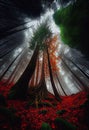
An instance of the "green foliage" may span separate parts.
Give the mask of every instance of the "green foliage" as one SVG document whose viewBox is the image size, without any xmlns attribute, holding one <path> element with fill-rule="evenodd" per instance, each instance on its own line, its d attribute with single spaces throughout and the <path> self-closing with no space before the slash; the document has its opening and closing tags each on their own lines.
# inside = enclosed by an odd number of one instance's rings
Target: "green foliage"
<svg viewBox="0 0 89 130">
<path fill-rule="evenodd" d="M 41 102 L 40 101 L 39 106 L 43 106 L 52 107 L 54 106 L 50 103 L 48 102 Z"/>
<path fill-rule="evenodd" d="M 6 106 L 7 104 L 5 98 L 1 93 L 0 95 L 0 106 Z"/>
<path fill-rule="evenodd" d="M 54 14 L 54 18 L 55 22 L 59 27 L 61 32 L 61 37 L 65 44 L 67 44 L 72 47 L 76 47 L 81 49 L 83 51 L 87 50 L 88 45 L 89 41 L 89 19 L 88 21 L 89 17 L 89 1 L 85 0 L 86 1 L 82 0 L 78 0 L 73 4 L 71 4 L 65 8 L 63 8 L 59 10 Z"/>
<path fill-rule="evenodd" d="M 62 118 L 56 118 L 55 121 L 55 127 L 56 125 L 57 129 L 60 128 L 62 128 L 62 130 L 76 130 L 76 126 L 67 121 Z"/>
<path fill-rule="evenodd" d="M 56 113 L 61 115 L 65 113 L 67 111 L 65 110 L 58 110 Z"/>
<path fill-rule="evenodd" d="M 33 50 L 36 46 L 37 44 L 41 50 L 43 50 L 45 46 L 44 42 L 46 39 L 47 38 L 51 36 L 52 34 L 47 22 L 47 19 L 46 21 L 39 24 L 37 28 L 37 29 L 34 30 L 33 35 L 29 43 L 31 49 Z"/>
<path fill-rule="evenodd" d="M 42 110 L 38 112 L 40 113 L 38 114 L 42 114 L 45 115 L 47 112 L 47 110 Z"/>
<path fill-rule="evenodd" d="M 43 121 L 41 128 L 41 130 L 52 130 L 52 129 L 48 123 L 44 122 Z"/>
</svg>

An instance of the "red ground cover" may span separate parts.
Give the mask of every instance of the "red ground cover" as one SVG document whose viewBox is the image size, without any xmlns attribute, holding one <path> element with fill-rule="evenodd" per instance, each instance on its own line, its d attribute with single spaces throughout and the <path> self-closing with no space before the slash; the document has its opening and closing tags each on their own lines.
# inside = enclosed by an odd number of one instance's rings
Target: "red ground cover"
<svg viewBox="0 0 89 130">
<path fill-rule="evenodd" d="M 64 119 L 65 119 L 73 124 L 77 127 L 77 130 L 89 130 L 88 120 L 89 114 L 89 99 L 88 93 L 87 93 L 83 91 L 79 93 L 75 94 L 74 94 L 70 96 L 60 97 L 62 98 L 62 102 L 61 103 L 57 101 L 53 95 L 49 94 L 49 98 L 41 102 L 45 102 L 51 105 L 48 106 L 44 104 L 42 105 L 44 106 L 39 106 L 37 109 L 35 106 L 27 105 L 30 103 L 30 99 L 28 98 L 24 100 L 8 100 L 6 96 L 7 96 L 8 92 L 12 85 L 11 84 L 8 86 L 3 86 L 1 82 L 0 89 L 0 94 L 3 94 L 5 97 L 7 104 L 6 108 L 14 108 L 15 110 L 15 115 L 19 116 L 21 119 L 21 123 L 18 128 L 18 121 L 17 123 L 13 129 L 16 130 L 40 130 L 43 121 L 44 122 L 49 123 L 51 126 L 53 130 L 56 130 L 55 126 L 54 121 L 57 117 L 61 117 Z M 0 115 L 0 123 L 1 121 L 0 128 L 1 126 L 0 130 L 12 130 L 9 120 L 6 116 Z M 56 113 L 60 110 L 64 110 L 64 113 L 60 114 L 58 114 Z M 47 112 L 44 114 L 39 112 L 43 111 L 41 110 L 45 110 Z M 58 129 L 61 130 L 62 130 L 62 128 Z M 2 124 L 2 120 L 4 121 Z M 0 107 L 2 107 L 1 105 Z"/>
</svg>

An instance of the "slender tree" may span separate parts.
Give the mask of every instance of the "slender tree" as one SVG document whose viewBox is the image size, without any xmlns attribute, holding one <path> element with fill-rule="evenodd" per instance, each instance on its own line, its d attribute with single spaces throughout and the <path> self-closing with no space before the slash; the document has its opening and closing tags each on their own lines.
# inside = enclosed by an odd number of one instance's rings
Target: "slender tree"
<svg viewBox="0 0 89 130">
<path fill-rule="evenodd" d="M 59 84 L 64 94 L 67 96 L 67 95 L 62 85 L 61 84 L 61 83 L 57 74 L 58 73 L 55 74 Z"/>
<path fill-rule="evenodd" d="M 64 59 L 61 57 L 63 63 L 66 68 L 69 69 L 69 70 L 73 75 L 77 82 L 80 82 L 78 83 L 82 86 L 80 86 L 83 90 L 88 91 L 89 91 L 89 89 L 87 85 L 81 80 L 79 76 L 74 73 L 72 69 L 68 66 Z"/>
<path fill-rule="evenodd" d="M 50 78 L 52 86 L 55 96 L 57 100 L 61 101 L 61 99 L 55 85 L 53 78 L 52 70 L 50 60 L 49 52 L 48 51 L 48 46 L 46 49 L 48 58 L 48 62 L 49 70 Z"/>
<path fill-rule="evenodd" d="M 24 48 L 22 52 L 22 53 L 19 59 L 18 58 L 19 62 L 18 60 L 17 62 L 14 69 L 13 70 L 8 78 L 3 84 L 4 85 L 8 85 L 11 81 L 11 80 L 17 69 L 19 64 L 21 63 L 21 60 L 24 54 L 25 52 L 26 54 L 26 50 Z"/>
<path fill-rule="evenodd" d="M 12 60 L 12 61 L 3 73 L 0 77 L 0 82 L 4 76 L 7 72 L 17 59 L 20 55 L 21 55 L 22 51 L 13 59 L 15 60 Z"/>
</svg>

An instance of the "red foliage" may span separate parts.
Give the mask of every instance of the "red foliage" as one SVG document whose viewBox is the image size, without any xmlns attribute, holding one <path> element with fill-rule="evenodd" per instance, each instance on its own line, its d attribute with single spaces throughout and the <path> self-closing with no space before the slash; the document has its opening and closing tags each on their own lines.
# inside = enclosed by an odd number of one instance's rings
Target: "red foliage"
<svg viewBox="0 0 89 130">
<path fill-rule="evenodd" d="M 5 84 L 5 81 L 1 81 L 3 82 L 0 82 L 0 94 L 3 94 L 6 98 L 6 96 L 8 93 L 10 89 L 13 85 L 13 83 L 7 84 Z"/>
<path fill-rule="evenodd" d="M 57 65 L 59 60 L 59 56 L 56 55 L 56 53 L 58 46 L 57 42 L 58 38 L 56 34 L 55 36 L 54 36 L 46 41 L 46 42 L 48 49 L 50 60 L 52 72 L 55 73 L 57 71 L 59 71 L 59 69 Z M 44 68 L 46 77 L 50 76 L 49 75 L 48 63 L 48 59 L 46 51 L 45 52 L 45 56 L 44 60 L 45 58 Z"/>
<path fill-rule="evenodd" d="M 62 102 L 61 103 L 57 101 L 56 100 L 53 95 L 49 94 L 49 97 L 50 99 L 43 100 L 43 102 L 47 102 L 53 105 L 48 107 L 48 106 L 43 105 L 45 106 L 37 108 L 31 106 L 27 106 L 28 102 L 30 101 L 29 99 L 21 100 L 9 100 L 6 98 L 7 104 L 7 108 L 9 108 L 14 107 L 16 110 L 15 115 L 16 115 L 20 116 L 22 120 L 21 121 L 21 130 L 40 130 L 42 123 L 42 122 L 46 122 L 50 124 L 53 129 L 53 130 L 57 130 L 55 128 L 54 121 L 56 118 L 57 117 L 61 117 L 67 120 L 77 126 L 77 130 L 89 130 L 88 120 L 89 114 L 88 109 L 89 111 L 89 105 L 86 106 L 86 108 L 83 104 L 87 101 L 87 93 L 85 92 L 80 92 L 80 93 L 69 96 L 61 97 L 62 98 Z M 7 93 L 11 86 L 11 85 L 9 86 L 4 86 L 0 87 L 0 93 L 1 93 L 6 97 Z M 4 121 L 2 125 L 0 125 L 1 128 L 0 129 L 6 129 L 11 130 L 10 123 L 9 125 L 8 120 L 6 123 L 5 119 L 4 119 L 5 123 Z M 59 110 L 65 110 L 65 113 L 63 114 L 57 114 L 58 109 Z M 38 112 L 42 110 L 47 110 L 47 113 L 45 114 L 41 114 Z M 0 116 L 0 120 L 4 118 L 5 118 L 4 116 Z M 16 126 L 15 130 L 18 130 L 18 127 Z M 60 130 L 62 130 L 61 127 Z"/>
</svg>

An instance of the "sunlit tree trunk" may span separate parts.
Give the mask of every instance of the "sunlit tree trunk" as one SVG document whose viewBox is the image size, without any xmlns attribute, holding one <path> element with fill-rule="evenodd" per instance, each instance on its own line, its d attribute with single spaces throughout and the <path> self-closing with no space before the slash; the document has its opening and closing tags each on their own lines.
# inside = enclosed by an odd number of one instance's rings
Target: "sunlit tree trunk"
<svg viewBox="0 0 89 130">
<path fill-rule="evenodd" d="M 77 81 L 82 85 L 79 87 L 83 89 L 81 90 L 89 91 L 89 89 L 87 85 L 80 79 L 78 75 L 75 74 L 72 70 L 67 64 L 63 58 L 61 57 L 63 63 L 66 67 L 73 75 L 76 81 Z"/>
<path fill-rule="evenodd" d="M 8 36 L 16 33 L 22 31 L 26 30 L 32 27 L 32 26 L 28 27 L 21 27 L 23 28 L 16 30 L 18 29 L 16 29 L 2 33 L 0 36 L 1 40 L 4 36 L 4 38 Z"/>
<path fill-rule="evenodd" d="M 42 61 L 41 74 L 40 77 L 38 77 L 38 78 L 40 78 L 40 80 L 39 83 L 38 83 L 37 84 L 35 83 L 35 85 L 33 87 L 31 82 L 28 91 L 30 99 L 31 97 L 34 98 L 35 97 L 36 101 L 38 100 L 38 102 L 41 101 L 41 99 L 45 98 L 47 95 L 48 91 L 47 91 L 47 87 L 45 82 L 45 75 L 44 75 L 44 54 L 43 54 L 43 61 Z M 44 52 L 43 52 L 44 53 Z M 37 78 L 37 77 L 36 78 Z M 38 79 L 37 80 L 38 80 Z"/>
<path fill-rule="evenodd" d="M 16 60 L 21 54 L 23 52 L 20 52 L 15 58 L 9 65 L 4 72 L 0 77 L 0 82 L 4 76 L 13 64 Z"/>
<path fill-rule="evenodd" d="M 46 97 L 48 93 L 46 84 L 45 79 L 44 66 L 44 61 L 45 63 L 44 59 L 45 55 L 44 56 L 45 50 L 43 53 L 43 59 L 42 70 L 41 77 L 42 78 L 41 81 L 42 79 L 41 87 L 42 85 L 41 90 L 41 94 L 44 99 Z"/>
<path fill-rule="evenodd" d="M 25 70 L 20 78 L 17 82 L 11 89 L 8 95 L 8 98 L 23 98 L 27 96 L 27 93 L 29 81 L 31 78 L 35 70 L 37 60 L 39 51 L 39 47 L 37 45 L 34 52 L 34 53 L 30 61 L 30 62 Z"/>
<path fill-rule="evenodd" d="M 7 80 L 2 84 L 4 85 L 8 85 L 10 82 L 13 75 L 16 71 L 18 66 L 20 63 L 22 58 L 21 57 L 23 56 L 25 49 L 22 49 L 24 50 L 20 53 L 22 53 L 20 58 L 14 69 Z"/>
<path fill-rule="evenodd" d="M 70 62 L 76 67 L 78 68 L 80 72 L 82 72 L 89 80 L 89 76 L 81 69 L 83 68 L 81 68 L 72 60 L 65 56 L 63 57 L 68 60 Z"/>
<path fill-rule="evenodd" d="M 9 49 L 3 53 L 0 49 L 0 58 L 2 58 L 7 55 L 13 51 L 14 51 L 14 49 L 18 46 L 16 46 L 12 47 L 11 49 Z M 4 43 L 3 42 L 3 44 L 4 44 Z M 5 44 L 6 44 L 6 43 L 5 42 Z"/>
<path fill-rule="evenodd" d="M 35 73 L 32 75 L 32 77 L 30 81 L 30 85 L 33 87 L 34 87 L 34 83 Z"/>
<path fill-rule="evenodd" d="M 49 71 L 51 83 L 52 85 L 53 91 L 57 100 L 61 101 L 61 99 L 57 91 L 53 78 L 52 70 L 50 60 L 49 52 L 48 51 L 48 47 L 46 47 L 47 54 L 48 60 Z"/>
<path fill-rule="evenodd" d="M 23 67 L 23 59 L 24 59 L 26 63 L 26 56 L 27 52 L 26 54 L 27 50 L 28 49 L 24 48 L 26 49 L 22 55 L 19 61 L 16 66 L 15 70 L 12 75 L 9 81 L 7 81 L 9 86 L 10 83 L 12 83 L 16 82 L 15 79 L 16 78 L 18 74 L 18 70 L 20 69 L 20 65 L 22 69 Z"/>
<path fill-rule="evenodd" d="M 56 77 L 61 88 L 64 94 L 67 96 L 66 92 L 65 92 L 63 87 L 62 86 L 58 76 L 56 72 Z"/>
</svg>

